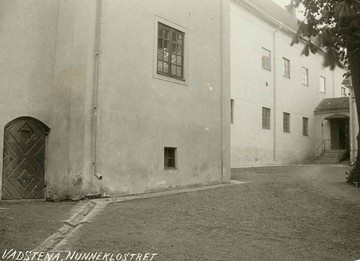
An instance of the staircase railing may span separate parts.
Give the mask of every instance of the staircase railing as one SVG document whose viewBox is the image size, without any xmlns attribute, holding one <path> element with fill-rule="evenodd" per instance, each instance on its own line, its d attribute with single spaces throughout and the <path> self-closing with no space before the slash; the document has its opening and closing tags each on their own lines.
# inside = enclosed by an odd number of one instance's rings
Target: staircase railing
<svg viewBox="0 0 360 261">
<path fill-rule="evenodd" d="M 319 157 L 324 150 L 330 147 L 326 146 L 330 144 L 330 139 L 324 139 L 319 145 L 316 150 L 316 156 Z"/>
</svg>

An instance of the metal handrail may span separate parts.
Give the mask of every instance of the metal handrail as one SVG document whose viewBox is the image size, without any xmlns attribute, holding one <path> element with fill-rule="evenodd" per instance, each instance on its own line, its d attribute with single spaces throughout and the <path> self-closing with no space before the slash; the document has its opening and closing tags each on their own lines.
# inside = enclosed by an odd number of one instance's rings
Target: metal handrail
<svg viewBox="0 0 360 261">
<path fill-rule="evenodd" d="M 317 157 L 320 156 L 320 155 L 322 151 L 324 151 L 326 147 L 326 142 L 331 140 L 329 139 L 324 139 L 324 141 L 323 139 L 317 148 L 316 151 L 316 155 Z M 320 153 L 319 154 L 319 149 L 322 148 L 321 152 Z"/>
<path fill-rule="evenodd" d="M 316 149 L 316 156 L 319 157 L 319 150 L 322 146 L 324 142 L 324 140 L 322 140 L 318 147 Z"/>
</svg>

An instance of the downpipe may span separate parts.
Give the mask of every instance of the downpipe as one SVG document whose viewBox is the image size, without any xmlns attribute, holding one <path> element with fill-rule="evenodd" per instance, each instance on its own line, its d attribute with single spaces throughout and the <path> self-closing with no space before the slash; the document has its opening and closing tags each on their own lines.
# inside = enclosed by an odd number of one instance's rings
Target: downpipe
<svg viewBox="0 0 360 261">
<path fill-rule="evenodd" d="M 96 4 L 95 39 L 94 63 L 94 74 L 93 97 L 93 153 L 93 163 L 92 161 L 93 169 L 93 174 L 98 180 L 102 180 L 103 176 L 99 173 L 98 168 L 99 163 L 97 159 L 98 155 L 97 156 L 98 142 L 98 105 L 99 107 L 98 100 L 99 76 L 100 52 L 100 42 L 101 24 L 102 4 L 102 0 L 97 0 Z"/>
<path fill-rule="evenodd" d="M 274 120 L 273 143 L 273 163 L 276 163 L 276 141 L 277 135 L 276 136 L 277 127 L 276 119 L 277 120 L 276 114 L 277 100 L 277 89 L 276 82 L 277 84 L 276 77 L 276 33 L 279 32 L 283 25 L 280 23 L 279 27 L 274 31 L 273 32 L 273 84 L 274 92 L 273 101 L 274 110 L 273 112 L 274 116 Z"/>
</svg>

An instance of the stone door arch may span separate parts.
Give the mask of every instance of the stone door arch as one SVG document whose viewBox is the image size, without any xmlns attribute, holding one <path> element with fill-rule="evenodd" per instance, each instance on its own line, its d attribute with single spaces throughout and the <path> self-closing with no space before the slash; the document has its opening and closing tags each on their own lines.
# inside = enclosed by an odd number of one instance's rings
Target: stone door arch
<svg viewBox="0 0 360 261">
<path fill-rule="evenodd" d="M 50 129 L 43 122 L 31 117 L 20 117 L 8 123 L 4 129 L 4 145 L 3 160 L 2 183 L 2 199 L 40 199 L 44 198 L 45 176 L 45 172 L 44 168 L 45 164 L 45 145 L 46 137 Z"/>
</svg>

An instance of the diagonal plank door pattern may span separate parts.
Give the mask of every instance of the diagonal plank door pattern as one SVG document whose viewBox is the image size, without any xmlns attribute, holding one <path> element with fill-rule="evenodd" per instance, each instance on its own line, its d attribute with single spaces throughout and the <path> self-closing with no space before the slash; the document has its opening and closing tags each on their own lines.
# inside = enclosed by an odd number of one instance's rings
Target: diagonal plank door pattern
<svg viewBox="0 0 360 261">
<path fill-rule="evenodd" d="M 4 137 L 3 169 L 2 182 L 2 199 L 39 199 L 44 198 L 44 188 L 45 184 L 44 179 L 45 143 L 46 133 L 41 125 L 36 121 L 31 118 L 19 118 L 10 124 L 5 128 Z"/>
</svg>

